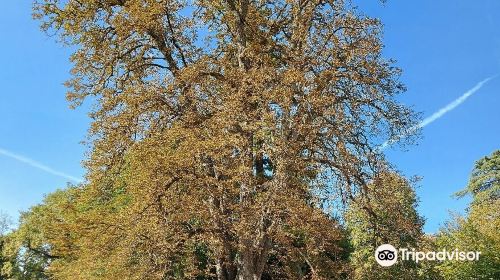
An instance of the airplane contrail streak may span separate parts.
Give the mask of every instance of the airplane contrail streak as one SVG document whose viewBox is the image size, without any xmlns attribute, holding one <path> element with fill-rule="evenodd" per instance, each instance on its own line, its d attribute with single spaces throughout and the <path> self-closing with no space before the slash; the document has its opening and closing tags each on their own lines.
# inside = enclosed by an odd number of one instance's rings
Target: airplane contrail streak
<svg viewBox="0 0 500 280">
<path fill-rule="evenodd" d="M 2 155 L 13 159 L 31 166 L 44 171 L 50 174 L 64 178 L 68 179 L 77 183 L 83 182 L 82 181 L 82 179 L 64 173 L 47 166 L 32 159 L 16 154 L 4 149 L 0 148 L 0 155 Z"/>
<path fill-rule="evenodd" d="M 409 129 L 411 133 L 417 129 L 422 128 L 426 126 L 435 121 L 464 102 L 472 95 L 479 90 L 488 82 L 493 79 L 497 77 L 497 75 L 490 77 L 483 80 L 478 83 L 472 88 L 467 91 L 462 95 L 458 98 L 453 101 L 423 120 L 418 124 Z M 406 135 L 402 135 L 397 139 L 393 140 L 389 140 L 383 143 L 379 148 L 379 150 L 383 150 L 396 141 L 401 137 L 403 137 Z"/>
<path fill-rule="evenodd" d="M 483 87 L 484 83 L 485 84 L 492 79 L 496 77 L 494 76 L 485 79 L 476 84 L 474 87 L 470 89 L 461 96 L 455 100 L 439 110 L 430 116 L 421 121 L 417 126 L 417 128 L 422 128 L 433 122 L 441 117 L 448 112 L 452 110 L 464 102 L 468 98 L 473 94 Z"/>
</svg>

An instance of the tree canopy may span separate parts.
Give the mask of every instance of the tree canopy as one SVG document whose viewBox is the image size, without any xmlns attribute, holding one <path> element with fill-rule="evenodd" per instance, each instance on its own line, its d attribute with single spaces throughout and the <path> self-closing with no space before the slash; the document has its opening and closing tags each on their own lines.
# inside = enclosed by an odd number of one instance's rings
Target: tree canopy
<svg viewBox="0 0 500 280">
<path fill-rule="evenodd" d="M 86 183 L 47 198 L 47 207 L 35 208 L 33 218 L 48 219 L 54 228 L 41 228 L 51 256 L 48 273 L 58 279 L 247 279 L 336 279 L 346 276 L 342 226 L 324 206 L 337 200 L 347 200 L 368 192 L 368 185 L 387 164 L 377 146 L 386 139 L 414 133 L 416 115 L 394 98 L 405 89 L 398 81 L 399 69 L 382 56 L 381 23 L 376 19 L 364 16 L 347 1 L 321 0 L 277 1 L 229 0 L 37 0 L 34 5 L 34 17 L 39 19 L 44 30 L 58 35 L 62 42 L 76 47 L 71 59 L 74 65 L 67 96 L 74 107 L 89 99 L 94 106 L 90 114 L 93 120 L 89 134 L 90 154 L 86 162 Z"/>
<path fill-rule="evenodd" d="M 500 199 L 500 150 L 497 150 L 489 156 L 487 156 L 477 161 L 474 166 L 469 182 L 465 189 L 457 193 L 458 198 L 467 195 L 472 195 L 473 203 L 478 204 L 490 202 L 494 202 Z"/>
<path fill-rule="evenodd" d="M 500 150 L 496 150 L 492 154 L 481 159 L 476 162 L 470 178 L 469 183 L 463 191 L 459 192 L 460 197 L 468 194 L 472 195 L 472 201 L 470 205 L 466 216 L 455 215 L 441 230 L 438 235 L 436 242 L 439 247 L 452 249 L 457 248 L 469 251 L 477 251 L 481 252 L 481 256 L 478 261 L 470 262 L 456 262 L 448 261 L 438 265 L 437 267 L 441 272 L 445 279 L 496 279 L 500 277 L 500 235 L 498 234 L 500 230 L 500 199 L 499 192 L 500 172 Z"/>
<path fill-rule="evenodd" d="M 350 255 L 353 272 L 352 279 L 422 279 L 417 266 L 414 261 L 401 261 L 391 267 L 382 267 L 376 263 L 374 252 L 380 244 L 390 244 L 397 248 L 420 248 L 424 242 L 422 228 L 425 220 L 416 211 L 418 202 L 411 182 L 393 172 L 381 172 L 368 186 L 367 195 L 358 197 L 357 201 L 351 202 L 345 217 L 353 252 Z"/>
</svg>

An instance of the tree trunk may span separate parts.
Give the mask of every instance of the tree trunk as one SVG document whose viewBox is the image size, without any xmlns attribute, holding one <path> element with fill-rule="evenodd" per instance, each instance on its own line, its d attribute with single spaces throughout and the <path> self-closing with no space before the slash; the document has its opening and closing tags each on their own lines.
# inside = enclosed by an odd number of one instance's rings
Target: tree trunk
<svg viewBox="0 0 500 280">
<path fill-rule="evenodd" d="M 254 254 L 251 253 L 253 252 L 242 252 L 238 265 L 238 273 L 236 279 L 239 280 L 260 280 L 261 278 L 262 272 L 256 264 L 255 262 L 255 258 Z"/>
<path fill-rule="evenodd" d="M 245 240 L 243 244 L 247 245 L 240 253 L 238 259 L 238 273 L 235 280 L 260 280 L 266 265 L 269 252 L 271 245 L 271 241 L 268 235 L 266 233 L 257 244 L 258 244 L 257 248 L 251 246 L 251 244 L 255 244 L 255 240 Z"/>
</svg>

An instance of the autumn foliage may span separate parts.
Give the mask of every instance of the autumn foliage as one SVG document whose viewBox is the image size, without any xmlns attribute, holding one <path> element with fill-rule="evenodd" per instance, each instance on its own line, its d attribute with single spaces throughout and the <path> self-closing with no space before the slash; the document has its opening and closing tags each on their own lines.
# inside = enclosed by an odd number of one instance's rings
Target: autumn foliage
<svg viewBox="0 0 500 280">
<path fill-rule="evenodd" d="M 90 153 L 85 165 L 88 171 L 85 183 L 48 198 L 49 208 L 35 208 L 51 225 L 41 230 L 38 250 L 48 255 L 44 264 L 49 276 L 59 279 L 337 279 L 350 276 L 344 227 L 326 205 L 345 203 L 367 193 L 375 177 L 389 168 L 377 147 L 384 141 L 414 132 L 415 115 L 394 100 L 404 89 L 397 79 L 400 71 L 382 56 L 381 22 L 360 13 L 346 1 L 326 0 L 272 1 L 242 0 L 40 0 L 34 4 L 34 14 L 48 33 L 58 35 L 61 41 L 74 47 L 72 78 L 67 84 L 69 101 L 76 107 L 87 100 L 93 104 L 89 141 Z M 366 204 L 365 210 L 373 214 L 370 204 Z"/>
</svg>

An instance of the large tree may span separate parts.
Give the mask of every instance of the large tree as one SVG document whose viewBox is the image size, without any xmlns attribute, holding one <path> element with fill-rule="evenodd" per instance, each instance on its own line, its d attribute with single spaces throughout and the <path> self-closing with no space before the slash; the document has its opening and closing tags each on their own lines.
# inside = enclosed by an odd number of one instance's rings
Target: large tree
<svg viewBox="0 0 500 280">
<path fill-rule="evenodd" d="M 323 206 L 332 202 L 329 193 L 339 191 L 344 199 L 355 193 L 367 191 L 367 185 L 384 161 L 377 147 L 383 140 L 412 133 L 415 122 L 413 113 L 393 99 L 405 88 L 397 81 L 399 70 L 381 56 L 381 25 L 379 21 L 362 15 L 346 1 L 323 0 L 275 1 L 239 0 L 40 0 L 35 3 L 34 13 L 46 31 L 59 33 L 63 42 L 74 46 L 72 78 L 68 83 L 68 98 L 75 107 L 89 98 L 94 104 L 90 133 L 91 153 L 86 163 L 89 175 L 79 197 L 82 215 L 79 252 L 68 260 L 68 269 L 78 267 L 81 279 L 137 279 L 155 279 L 215 277 L 220 280 L 274 278 L 338 278 L 343 274 L 340 248 L 341 228 Z M 63 280 L 64 265 L 52 272 Z"/>
</svg>

